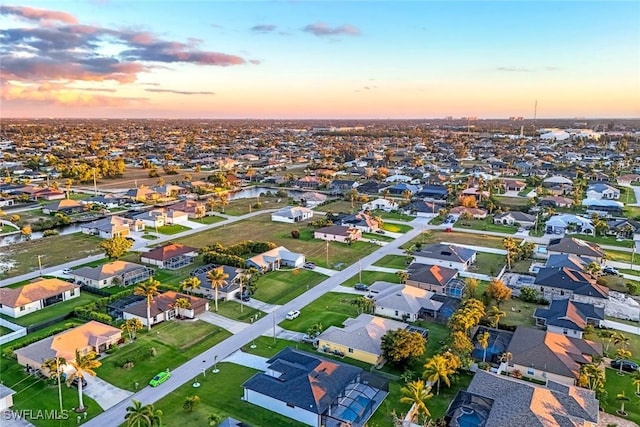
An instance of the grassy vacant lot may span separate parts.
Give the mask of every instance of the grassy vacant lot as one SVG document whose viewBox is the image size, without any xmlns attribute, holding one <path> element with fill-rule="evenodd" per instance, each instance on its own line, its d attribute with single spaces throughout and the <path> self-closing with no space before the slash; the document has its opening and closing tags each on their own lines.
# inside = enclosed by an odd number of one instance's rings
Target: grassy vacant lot
<svg viewBox="0 0 640 427">
<path fill-rule="evenodd" d="M 506 257 L 502 255 L 483 252 L 477 252 L 476 258 L 476 262 L 470 269 L 471 272 L 493 276 L 494 276 L 503 268 L 506 263 Z"/>
<path fill-rule="evenodd" d="M 16 392 L 13 396 L 13 410 L 19 411 L 24 410 L 32 410 L 34 415 L 39 411 L 48 411 L 59 410 L 58 387 L 51 382 L 42 380 L 24 373 L 24 367 L 20 366 L 14 359 L 4 358 L 0 364 L 0 375 L 3 384 Z M 76 414 L 71 413 L 73 409 L 78 406 L 78 389 L 67 387 L 64 383 L 61 388 L 62 392 L 63 409 L 70 411 L 68 420 L 31 419 L 30 422 L 38 427 L 66 427 L 77 426 Z M 92 399 L 86 396 L 83 397 L 84 405 L 88 408 L 87 419 L 93 418 L 103 412 L 99 405 Z"/>
<path fill-rule="evenodd" d="M 494 224 L 491 218 L 486 218 L 477 220 L 476 219 L 464 220 L 460 220 L 455 223 L 455 228 L 465 229 L 463 228 L 478 230 L 496 232 L 506 233 L 513 234 L 517 231 L 517 227 L 497 224 Z"/>
<path fill-rule="evenodd" d="M 202 218 L 194 219 L 196 218 L 190 219 L 190 221 L 208 225 L 211 224 L 219 222 L 225 219 L 225 218 L 219 216 L 213 215 L 209 216 L 206 216 Z"/>
<path fill-rule="evenodd" d="M 625 372 L 624 376 L 619 376 L 614 369 L 606 368 L 606 379 L 605 388 L 608 393 L 606 398 L 601 400 L 601 405 L 605 410 L 605 412 L 615 415 L 617 410 L 622 406 L 616 399 L 617 394 L 624 392 L 626 397 L 630 399 L 628 402 L 625 402 L 625 411 L 629 414 L 625 418 L 640 425 L 640 398 L 635 394 L 636 388 L 632 383 L 631 375 Z"/>
<path fill-rule="evenodd" d="M 396 255 L 385 255 L 384 257 L 374 263 L 375 266 L 400 269 L 406 269 L 409 263 L 410 258 L 406 256 Z"/>
<path fill-rule="evenodd" d="M 283 304 L 295 298 L 326 279 L 326 276 L 320 274 L 310 270 L 300 269 L 292 270 L 281 270 L 274 272 L 268 273 L 258 279 L 256 286 L 256 291 L 253 296 L 258 300 L 272 304 Z"/>
<path fill-rule="evenodd" d="M 205 231 L 186 237 L 175 239 L 174 243 L 184 244 L 198 248 L 218 242 L 224 245 L 231 245 L 243 240 L 266 241 L 271 241 L 278 245 L 282 245 L 291 251 L 305 254 L 308 260 L 314 262 L 320 266 L 326 266 L 326 241 L 310 238 L 310 229 L 302 224 L 291 224 L 272 222 L 269 214 L 257 216 L 251 219 Z M 350 245 L 336 242 L 329 242 L 329 265 L 333 266 L 338 263 L 350 264 L 378 249 L 378 245 L 362 242 L 356 242 Z M 293 229 L 299 229 L 302 235 L 298 240 L 290 236 Z"/>
<path fill-rule="evenodd" d="M 637 202 L 634 190 L 628 187 L 622 186 L 618 186 L 620 187 L 616 187 L 620 190 L 620 201 L 625 203 L 626 204 L 636 204 Z"/>
<path fill-rule="evenodd" d="M 217 313 L 228 318 L 248 323 L 250 322 L 250 318 L 257 314 L 264 315 L 261 311 L 246 306 L 242 307 L 239 300 L 230 300 L 228 301 L 218 301 L 218 307 L 219 309 Z M 210 303 L 210 311 L 215 312 L 215 303 Z"/>
<path fill-rule="evenodd" d="M 345 201 L 341 199 L 336 199 L 320 206 L 315 207 L 314 210 L 324 212 L 331 212 L 336 213 L 345 212 L 352 213 L 357 211 L 361 209 L 362 203 L 354 203 L 352 208 L 352 203 L 349 201 Z"/>
<path fill-rule="evenodd" d="M 626 286 L 627 283 L 632 283 L 636 285 L 640 285 L 637 281 L 626 279 L 622 277 L 609 275 L 603 275 L 599 277 L 598 281 L 602 282 L 612 290 L 620 292 L 628 292 L 628 288 Z"/>
<path fill-rule="evenodd" d="M 612 250 L 605 250 L 606 255 L 608 256 L 608 260 L 620 262 L 625 262 L 631 264 L 632 258 L 632 252 L 628 252 Z M 634 257 L 634 262 L 635 264 L 636 260 Z"/>
<path fill-rule="evenodd" d="M 381 228 L 386 231 L 397 233 L 407 233 L 407 232 L 412 230 L 413 227 L 410 226 L 405 224 L 389 223 L 384 223 Z"/>
<path fill-rule="evenodd" d="M 190 230 L 190 228 L 182 225 L 177 224 L 174 224 L 170 225 L 165 225 L 157 228 L 159 234 L 172 235 L 185 231 Z M 147 227 L 145 231 L 155 231 L 155 230 L 152 226 L 151 228 Z"/>
<path fill-rule="evenodd" d="M 199 389 L 194 389 L 190 382 L 182 386 L 155 404 L 155 408 L 163 411 L 162 424 L 168 426 L 208 426 L 208 416 L 215 413 L 221 420 L 229 416 L 255 427 L 292 426 L 303 426 L 303 424 L 270 411 L 246 402 L 241 399 L 243 394 L 242 383 L 260 371 L 230 363 L 218 363 L 220 372 L 216 374 L 207 374 L 204 378 L 201 374 L 198 379 L 201 385 Z M 201 399 L 200 405 L 192 412 L 186 412 L 182 407 L 186 398 L 193 395 L 198 395 Z"/>
<path fill-rule="evenodd" d="M 451 232 L 428 230 L 401 247 L 404 249 L 412 248 L 416 243 L 420 243 L 424 245 L 443 242 L 473 245 L 499 249 L 504 249 L 503 244 L 504 238 L 499 236 L 484 235 L 458 232 Z M 515 241 L 519 243 L 520 239 Z"/>
<path fill-rule="evenodd" d="M 297 349 L 313 353 L 317 351 L 312 345 L 300 342 L 300 343 L 278 338 L 274 341 L 273 337 L 264 336 L 260 336 L 250 344 L 243 347 L 240 349 L 244 352 L 256 355 L 263 357 L 270 358 L 286 347 L 292 347 Z M 251 348 L 251 344 L 255 344 L 256 348 Z"/>
<path fill-rule="evenodd" d="M 205 322 L 199 321 L 176 321 L 164 322 L 153 327 L 151 333 L 144 331 L 139 331 L 137 340 L 122 347 L 114 353 L 102 359 L 103 365 L 97 369 L 98 376 L 121 388 L 134 391 L 136 381 L 142 388 L 159 371 L 168 368 L 173 369 L 187 361 L 191 358 L 229 337 L 230 333 L 220 328 Z M 117 360 L 143 346 L 153 346 L 157 352 L 156 357 L 148 357 L 135 363 L 133 369 L 127 370 L 116 365 Z"/>
<path fill-rule="evenodd" d="M 626 240 L 618 241 L 615 237 L 609 236 L 595 236 L 579 234 L 574 236 L 582 240 L 583 240 L 597 243 L 601 245 L 607 245 L 624 247 L 633 248 L 633 240 Z"/>
<path fill-rule="evenodd" d="M 57 303 L 43 309 L 16 319 L 4 315 L 0 316 L 14 323 L 24 326 L 29 326 L 60 316 L 73 312 L 75 308 L 92 302 L 99 298 L 97 295 L 84 292 L 78 297 L 70 300 Z"/>
<path fill-rule="evenodd" d="M 394 283 L 400 283 L 400 277 L 395 273 L 391 273 L 372 271 L 366 271 L 366 270 L 361 273 L 362 282 L 369 285 L 377 281 L 384 281 Z M 342 283 L 342 286 L 347 286 L 352 287 L 360 281 L 360 274 L 357 274 L 352 277 L 346 281 Z"/>
<path fill-rule="evenodd" d="M 229 205 L 225 206 L 224 213 L 219 206 L 217 210 L 227 215 L 238 216 L 257 211 L 254 206 L 257 202 L 259 198 L 245 198 L 231 201 L 230 200 Z M 282 198 L 272 197 L 260 197 L 259 200 L 261 205 L 259 209 L 261 210 L 268 209 L 277 209 L 291 204 L 290 200 L 286 197 Z M 278 202 L 279 198 L 281 202 Z"/>
<path fill-rule="evenodd" d="M 499 196 L 498 201 L 501 206 L 508 208 L 514 208 L 521 207 L 529 205 L 529 199 L 522 197 L 513 197 Z"/>
<path fill-rule="evenodd" d="M 102 252 L 98 246 L 102 239 L 80 233 L 71 234 L 56 236 L 19 243 L 3 249 L 4 257 L 8 260 L 14 261 L 15 265 L 5 273 L 5 277 L 12 277 L 24 274 L 33 271 L 38 270 L 38 255 L 41 255 L 42 268 L 46 268 L 74 260 L 79 259 L 98 254 Z M 73 247 L 72 251 L 68 250 Z"/>
<path fill-rule="evenodd" d="M 379 210 L 375 210 L 370 213 L 374 216 L 380 216 L 384 220 L 388 219 L 395 220 L 404 221 L 408 222 L 413 220 L 415 217 L 397 212 L 387 212 Z"/>
<path fill-rule="evenodd" d="M 286 329 L 301 332 L 305 332 L 313 325 L 320 323 L 325 330 L 330 326 L 336 326 L 341 327 L 345 320 L 350 317 L 357 317 L 358 313 L 357 307 L 351 302 L 359 296 L 356 295 L 330 292 L 301 309 L 301 313 L 299 317 L 293 320 L 284 320 L 280 325 Z"/>
</svg>

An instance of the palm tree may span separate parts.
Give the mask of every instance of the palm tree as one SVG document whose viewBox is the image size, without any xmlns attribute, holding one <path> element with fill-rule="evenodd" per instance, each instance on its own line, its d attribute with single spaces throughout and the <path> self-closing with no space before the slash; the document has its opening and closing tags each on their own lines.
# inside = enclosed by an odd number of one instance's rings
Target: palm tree
<svg viewBox="0 0 640 427">
<path fill-rule="evenodd" d="M 63 370 L 63 368 L 67 363 L 66 359 L 56 356 L 56 357 L 45 360 L 42 364 L 41 368 L 49 373 L 50 376 L 55 375 L 58 387 L 60 411 L 63 412 L 62 395 L 60 377 L 60 375 Z"/>
<path fill-rule="evenodd" d="M 580 367 L 579 385 L 595 391 L 601 389 L 604 385 L 605 378 L 604 371 L 599 367 L 591 363 L 585 364 Z"/>
<path fill-rule="evenodd" d="M 95 368 L 96 369 L 101 366 L 101 362 L 97 360 L 97 354 L 92 351 L 84 355 L 81 354 L 79 350 L 76 349 L 75 354 L 75 359 L 69 363 L 76 370 L 66 379 L 69 385 L 73 380 L 77 378 L 79 403 L 79 410 L 84 411 L 84 407 L 82 389 L 83 389 L 82 380 L 85 375 L 96 376 Z"/>
<path fill-rule="evenodd" d="M 406 386 L 401 388 L 402 397 L 400 398 L 400 402 L 414 405 L 417 409 L 417 415 L 421 413 L 426 417 L 430 417 L 430 412 L 425 403 L 434 396 L 430 391 L 430 387 L 425 386 L 425 382 L 422 380 L 410 381 Z"/>
<path fill-rule="evenodd" d="M 497 328 L 499 324 L 500 320 L 506 316 L 506 312 L 502 311 L 496 306 L 492 306 L 487 313 L 486 316 L 489 320 L 492 327 Z"/>
<path fill-rule="evenodd" d="M 151 331 L 151 304 L 155 296 L 158 295 L 158 287 L 161 283 L 151 277 L 145 282 L 142 282 L 135 288 L 134 293 L 136 295 L 145 297 L 146 301 L 147 309 L 147 327 L 148 331 Z"/>
<path fill-rule="evenodd" d="M 201 285 L 201 281 L 195 276 L 193 276 L 181 282 L 181 289 L 191 294 L 194 290 L 199 289 Z"/>
<path fill-rule="evenodd" d="M 224 271 L 222 265 L 212 270 L 207 273 L 207 279 L 211 282 L 211 286 L 214 290 L 215 310 L 217 313 L 218 309 L 218 290 L 228 283 L 226 280 L 229 276 Z"/>
<path fill-rule="evenodd" d="M 510 237 L 503 239 L 503 245 L 507 252 L 507 256 L 508 268 L 510 272 L 511 270 L 512 257 L 516 254 L 518 248 L 518 244 L 516 242 L 514 238 Z"/>
<path fill-rule="evenodd" d="M 632 379 L 632 384 L 636 386 L 636 393 L 634 393 L 638 396 L 640 396 L 640 372 L 638 371 L 637 371 L 633 374 Z"/>
<path fill-rule="evenodd" d="M 370 313 L 372 312 L 374 307 L 375 307 L 375 302 L 371 299 L 364 296 L 359 297 L 352 300 L 352 304 L 356 306 L 358 308 L 358 312 L 361 313 Z"/>
<path fill-rule="evenodd" d="M 508 371 L 509 363 L 512 361 L 513 357 L 512 353 L 510 352 L 504 352 L 500 357 L 500 362 L 502 363 L 506 363 L 506 370 L 508 374 Z"/>
<path fill-rule="evenodd" d="M 132 318 L 126 320 L 121 327 L 122 329 L 127 331 L 130 341 L 136 340 L 136 332 L 144 327 L 142 323 L 138 318 Z"/>
<path fill-rule="evenodd" d="M 616 411 L 618 415 L 626 416 L 627 414 L 625 411 L 625 402 L 629 401 L 630 399 L 625 395 L 624 391 L 616 395 L 616 400 L 620 402 L 621 402 L 621 406 L 620 410 Z"/>
<path fill-rule="evenodd" d="M 222 192 L 218 193 L 218 202 L 222 209 L 221 212 L 225 214 L 225 208 L 229 203 L 229 196 L 227 192 Z"/>
<path fill-rule="evenodd" d="M 400 283 L 405 284 L 409 277 L 409 273 L 407 271 L 401 270 L 399 271 L 397 271 L 396 274 L 398 275 L 400 282 Z"/>
<path fill-rule="evenodd" d="M 630 351 L 623 348 L 619 348 L 615 353 L 615 357 L 620 360 L 626 359 L 630 358 L 632 354 L 631 353 Z M 624 375 L 622 372 L 623 363 L 620 363 L 618 375 Z"/>
<path fill-rule="evenodd" d="M 173 306 L 176 310 L 177 308 L 177 313 L 176 313 L 179 317 L 183 317 L 183 311 L 185 310 L 189 310 L 191 307 L 191 302 L 186 298 L 177 298 L 174 303 Z"/>
<path fill-rule="evenodd" d="M 133 405 L 126 408 L 127 412 L 125 416 L 126 424 L 127 427 L 155 427 L 161 425 L 161 418 L 163 414 L 161 410 L 155 410 L 152 404 L 142 405 L 138 400 L 132 400 Z"/>
<path fill-rule="evenodd" d="M 613 337 L 613 342 L 615 346 L 619 346 L 620 350 L 621 349 L 627 350 L 628 349 L 630 345 L 630 341 L 628 337 L 623 334 L 624 333 L 618 332 L 620 333 L 615 333 Z"/>
<path fill-rule="evenodd" d="M 188 412 L 193 412 L 195 409 L 199 404 L 201 400 L 199 396 L 195 395 L 191 395 L 193 396 L 188 396 L 185 400 L 183 404 L 183 409 Z"/>
<path fill-rule="evenodd" d="M 486 331 L 480 334 L 479 334 L 477 338 L 478 342 L 483 350 L 483 363 L 487 362 L 486 361 L 486 351 L 489 343 L 490 333 Z"/>
<path fill-rule="evenodd" d="M 437 383 L 437 395 L 439 392 L 440 382 L 443 381 L 448 386 L 450 386 L 450 376 L 455 373 L 455 370 L 451 368 L 446 358 L 442 354 L 437 354 L 427 360 L 424 366 L 425 370 L 423 376 L 429 381 Z"/>
</svg>

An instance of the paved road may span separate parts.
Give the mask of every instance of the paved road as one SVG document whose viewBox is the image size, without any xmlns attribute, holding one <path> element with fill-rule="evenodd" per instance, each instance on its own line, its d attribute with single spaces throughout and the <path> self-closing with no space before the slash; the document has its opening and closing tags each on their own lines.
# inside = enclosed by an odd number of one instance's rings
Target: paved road
<svg viewBox="0 0 640 427">
<path fill-rule="evenodd" d="M 275 329 L 275 325 L 283 321 L 286 313 L 291 310 L 306 306 L 357 273 L 359 268 L 358 262 L 337 273 L 298 297 L 229 338 L 190 360 L 173 371 L 171 379 L 155 388 L 146 387 L 131 397 L 143 403 L 143 404 L 154 403 L 176 390 L 180 386 L 190 381 L 204 369 L 210 369 L 214 364 L 214 360 L 222 360 L 228 357 L 238 349 L 254 340 L 260 335 L 267 334 Z M 126 399 L 83 425 L 88 426 L 102 427 L 109 426 L 116 426 L 123 422 L 126 411 L 126 407 L 130 405 L 130 399 Z M 420 234 L 422 228 L 416 227 L 406 234 L 362 259 L 362 266 L 367 267 Z M 413 221 L 419 225 L 421 221 Z"/>
</svg>

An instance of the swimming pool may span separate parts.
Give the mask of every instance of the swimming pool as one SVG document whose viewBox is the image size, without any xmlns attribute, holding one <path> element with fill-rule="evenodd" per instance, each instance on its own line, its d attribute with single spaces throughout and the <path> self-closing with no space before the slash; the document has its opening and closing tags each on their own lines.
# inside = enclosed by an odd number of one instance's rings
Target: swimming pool
<svg viewBox="0 0 640 427">
<path fill-rule="evenodd" d="M 359 420 L 366 411 L 370 404 L 371 400 L 365 396 L 359 394 L 355 399 L 351 400 L 349 404 L 339 416 L 343 421 L 353 422 Z"/>
<path fill-rule="evenodd" d="M 463 411 L 456 419 L 458 427 L 478 427 L 483 425 L 483 419 L 474 409 L 469 412 Z"/>
</svg>

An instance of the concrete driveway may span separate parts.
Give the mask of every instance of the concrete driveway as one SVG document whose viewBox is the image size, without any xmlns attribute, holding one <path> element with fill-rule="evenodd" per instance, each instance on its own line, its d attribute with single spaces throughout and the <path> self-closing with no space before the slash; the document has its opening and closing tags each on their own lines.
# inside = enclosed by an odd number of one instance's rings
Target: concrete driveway
<svg viewBox="0 0 640 427">
<path fill-rule="evenodd" d="M 251 354 L 238 350 L 222 361 L 234 363 L 240 365 L 245 366 L 263 371 L 267 370 L 268 366 L 267 362 L 268 358 L 263 357 Z"/>
<path fill-rule="evenodd" d="M 96 376 L 96 377 L 86 375 L 87 386 L 83 390 L 83 394 L 95 400 L 104 411 L 114 406 L 120 402 L 126 399 L 134 393 L 121 389 Z M 148 384 L 140 384 L 140 388 L 144 387 Z"/>
<path fill-rule="evenodd" d="M 220 327 L 229 331 L 234 334 L 235 334 L 243 330 L 249 326 L 249 324 L 242 322 L 236 321 L 220 315 L 207 311 L 198 316 L 199 319 L 206 322 Z"/>
<path fill-rule="evenodd" d="M 248 302 L 244 302 L 245 306 L 250 307 L 263 312 L 266 313 L 270 313 L 274 311 L 280 307 L 279 305 L 274 305 L 270 304 L 251 298 Z"/>
</svg>

